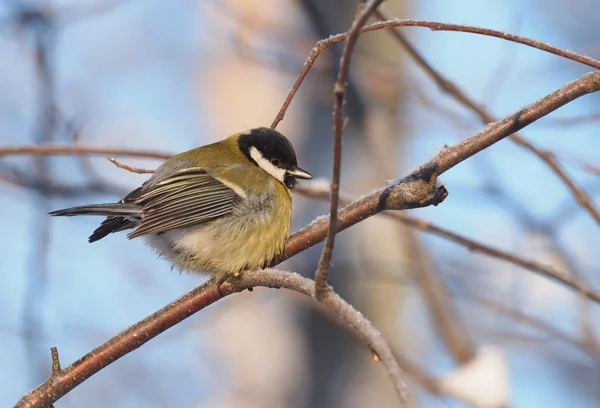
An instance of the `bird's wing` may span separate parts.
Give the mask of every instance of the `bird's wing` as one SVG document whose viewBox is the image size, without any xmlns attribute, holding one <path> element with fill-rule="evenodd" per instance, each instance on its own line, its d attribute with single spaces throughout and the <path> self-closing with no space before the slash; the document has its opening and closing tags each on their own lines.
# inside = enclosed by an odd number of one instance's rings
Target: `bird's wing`
<svg viewBox="0 0 600 408">
<path fill-rule="evenodd" d="M 182 228 L 200 224 L 219 218 L 231 213 L 235 203 L 242 198 L 231 188 L 202 168 L 194 167 L 181 170 L 144 190 L 135 202 L 141 206 L 143 211 L 143 216 L 138 226 L 127 237 L 133 238 L 148 234 L 159 233 L 178 228 Z"/>
</svg>

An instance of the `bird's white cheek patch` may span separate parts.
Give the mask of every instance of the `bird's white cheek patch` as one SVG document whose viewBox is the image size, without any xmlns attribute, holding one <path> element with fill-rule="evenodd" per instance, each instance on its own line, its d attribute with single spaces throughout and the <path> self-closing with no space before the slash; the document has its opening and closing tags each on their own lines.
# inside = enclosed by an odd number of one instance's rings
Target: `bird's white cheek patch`
<svg viewBox="0 0 600 408">
<path fill-rule="evenodd" d="M 259 166 L 265 171 L 278 180 L 283 183 L 284 181 L 286 170 L 279 168 L 275 166 L 261 154 L 259 150 L 255 147 L 251 147 L 250 151 L 250 155 Z"/>
</svg>

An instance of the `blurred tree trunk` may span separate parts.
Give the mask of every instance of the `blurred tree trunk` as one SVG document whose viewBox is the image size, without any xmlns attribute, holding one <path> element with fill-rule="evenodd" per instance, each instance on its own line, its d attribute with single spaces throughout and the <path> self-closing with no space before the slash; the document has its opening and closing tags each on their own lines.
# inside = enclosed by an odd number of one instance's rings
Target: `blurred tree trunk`
<svg viewBox="0 0 600 408">
<path fill-rule="evenodd" d="M 398 118 L 403 106 L 400 94 L 403 55 L 389 33 L 375 33 L 360 38 L 353 63 L 345 113 L 350 119 L 345 131 L 341 189 L 359 195 L 385 183 L 386 179 L 397 175 L 402 168 L 396 157 L 405 140 Z M 401 348 L 406 334 L 399 336 L 406 289 L 397 283 L 408 270 L 406 239 L 411 239 L 410 235 L 399 234 L 397 227 L 385 220 L 376 218 L 352 228 L 349 232 L 338 235 L 329 282 L 351 303 L 364 312 L 394 345 Z M 311 344 L 313 390 L 308 407 L 332 407 L 397 406 L 398 400 L 382 367 L 374 363 L 370 354 L 316 313 L 311 313 L 307 322 Z M 331 34 L 346 31 L 355 15 L 357 3 L 338 0 L 326 3 L 315 0 L 302 0 L 319 37 L 326 38 Z M 315 164 L 320 163 L 320 172 L 329 178 L 331 173 L 332 120 L 331 115 L 333 96 L 331 92 L 329 99 L 321 105 L 312 105 L 308 146 L 316 146 L 310 156 Z M 343 44 L 330 50 L 334 63 L 329 76 L 332 91 Z M 385 7 L 395 15 L 406 15 L 407 4 L 403 1 L 388 1 Z M 314 252 L 310 264 L 315 266 L 320 252 Z M 328 137 L 327 150 L 320 148 L 323 137 Z M 351 185 L 344 181 L 353 179 L 361 181 Z M 381 276 L 391 277 L 395 281 L 382 280 Z"/>
<path fill-rule="evenodd" d="M 219 383 L 213 400 L 204 406 L 237 408 L 298 407 L 304 406 L 307 360 L 301 325 L 297 323 L 295 303 L 284 297 L 281 292 L 258 289 L 252 294 L 234 296 L 218 306 L 215 324 L 211 328 L 208 360 L 214 365 L 215 378 L 228 378 L 227 384 Z M 284 40 L 276 32 L 281 23 L 298 14 L 292 3 L 273 0 L 254 2 L 230 0 L 208 10 L 215 15 L 199 17 L 203 21 L 212 21 L 211 37 L 219 38 L 218 49 L 210 50 L 215 59 L 197 69 L 197 91 L 198 111 L 207 116 L 211 135 L 215 140 L 236 132 L 256 126 L 269 126 L 284 99 L 293 80 L 291 76 L 281 72 L 279 67 L 258 51 Z M 278 129 L 290 137 L 295 146 L 302 146 L 299 138 L 302 134 L 302 97 L 298 96 Z M 288 21 L 290 30 L 302 21 Z M 203 4 L 199 6 L 199 12 L 206 12 L 207 8 Z M 247 47 L 241 54 L 240 47 Z"/>
</svg>

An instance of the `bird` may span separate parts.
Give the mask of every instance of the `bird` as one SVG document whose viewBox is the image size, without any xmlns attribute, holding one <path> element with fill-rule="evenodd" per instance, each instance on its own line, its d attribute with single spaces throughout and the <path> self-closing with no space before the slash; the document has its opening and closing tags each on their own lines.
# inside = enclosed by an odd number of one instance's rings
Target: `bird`
<svg viewBox="0 0 600 408">
<path fill-rule="evenodd" d="M 254 270 L 268 266 L 283 250 L 290 231 L 292 207 L 292 192 L 298 179 L 312 180 L 312 175 L 299 167 L 293 145 L 283 134 L 271 128 L 259 127 L 235 134 L 225 139 L 172 156 L 159 166 L 148 180 L 116 203 L 93 204 L 62 209 L 50 212 L 52 216 L 98 215 L 107 217 L 87 240 L 92 243 L 113 233 L 130 230 L 126 238 L 132 239 L 140 237 L 163 258 L 171 262 L 172 267 L 225 280 L 246 270 Z"/>
</svg>

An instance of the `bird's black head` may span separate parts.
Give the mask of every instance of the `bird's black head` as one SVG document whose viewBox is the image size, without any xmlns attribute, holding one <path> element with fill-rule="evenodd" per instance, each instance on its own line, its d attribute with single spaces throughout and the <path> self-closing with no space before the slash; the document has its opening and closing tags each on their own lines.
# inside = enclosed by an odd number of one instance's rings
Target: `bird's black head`
<svg viewBox="0 0 600 408">
<path fill-rule="evenodd" d="M 274 129 L 261 127 L 252 129 L 239 137 L 238 142 L 239 148 L 249 160 L 286 185 L 289 189 L 293 189 L 296 183 L 296 179 L 311 179 L 312 175 L 298 167 L 295 152 L 292 145 L 286 137 Z"/>
</svg>

